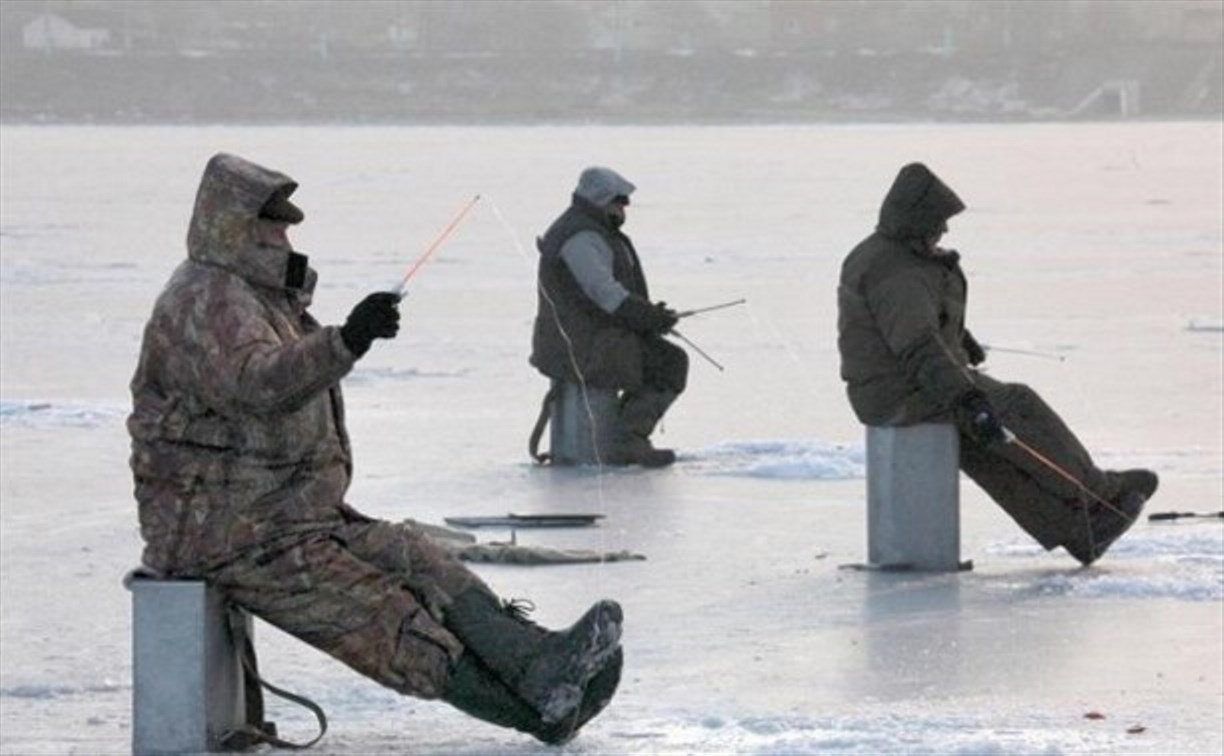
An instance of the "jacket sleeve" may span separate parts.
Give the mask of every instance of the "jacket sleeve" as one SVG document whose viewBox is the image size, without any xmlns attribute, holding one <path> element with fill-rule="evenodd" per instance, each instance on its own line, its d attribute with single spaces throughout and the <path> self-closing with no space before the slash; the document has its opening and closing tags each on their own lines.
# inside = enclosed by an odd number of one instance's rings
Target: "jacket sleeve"
<svg viewBox="0 0 1224 756">
<path fill-rule="evenodd" d="M 941 337 L 937 303 L 933 294 L 921 280 L 902 274 L 892 276 L 867 291 L 868 307 L 888 347 L 901 362 L 909 379 L 940 405 L 950 406 L 975 385 L 968 371 L 957 357 L 958 351 Z"/>
<path fill-rule="evenodd" d="M 254 297 L 229 297 L 204 310 L 207 323 L 195 323 L 202 352 L 201 387 L 223 406 L 233 406 L 255 414 L 273 414 L 296 410 L 335 384 L 351 370 L 355 360 L 343 343 L 337 326 L 323 327 L 295 338 L 283 338 L 273 325 L 268 306 Z"/>
<path fill-rule="evenodd" d="M 576 234 L 565 242 L 561 249 L 560 254 L 570 272 L 586 296 L 605 312 L 613 314 L 630 293 L 613 275 L 613 252 L 595 232 L 587 230 Z"/>
</svg>

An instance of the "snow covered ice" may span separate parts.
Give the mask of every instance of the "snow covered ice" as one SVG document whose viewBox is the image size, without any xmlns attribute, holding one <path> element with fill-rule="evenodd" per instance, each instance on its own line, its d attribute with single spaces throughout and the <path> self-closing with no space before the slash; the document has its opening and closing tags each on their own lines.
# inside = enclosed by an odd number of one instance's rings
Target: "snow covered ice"
<svg viewBox="0 0 1224 756">
<path fill-rule="evenodd" d="M 1029 383 L 1059 410 L 1105 467 L 1152 466 L 1163 480 L 1149 511 L 1218 511 L 1224 498 L 1223 149 L 1218 122 L 1051 125 L 430 128 L 4 127 L 0 141 L 0 471 L 0 754 L 126 753 L 130 740 L 130 598 L 119 582 L 141 553 L 123 423 L 141 330 L 157 292 L 180 259 L 197 180 L 209 155 L 228 150 L 293 175 L 307 220 L 292 236 L 322 276 L 313 313 L 334 324 L 369 290 L 390 288 L 463 203 L 479 192 L 483 201 L 410 286 L 400 338 L 377 344 L 345 382 L 357 470 L 349 501 L 375 516 L 440 523 L 445 516 L 574 512 L 606 514 L 598 528 L 517 532 L 519 543 L 645 553 L 647 561 L 548 568 L 478 566 L 501 594 L 533 598 L 541 623 L 566 625 L 597 597 L 615 597 L 626 607 L 626 674 L 614 704 L 563 750 L 577 753 L 664 752 L 999 754 L 1220 753 L 1224 748 L 1224 532 L 1218 519 L 1138 524 L 1091 570 L 1034 545 L 967 479 L 962 484 L 962 552 L 977 568 L 958 575 L 859 574 L 837 568 L 866 557 L 863 432 L 848 408 L 837 372 L 834 289 L 841 257 L 872 228 L 879 202 L 901 163 L 923 159 L 969 204 L 945 241 L 962 252 L 970 284 L 969 324 L 984 343 L 1065 355 L 1064 362 L 996 352 L 988 360 L 993 376 Z M 668 415 L 659 441 L 681 453 L 671 470 L 550 470 L 529 465 L 525 442 L 547 384 L 526 363 L 534 305 L 534 238 L 564 206 L 579 171 L 588 164 L 612 165 L 639 185 L 628 224 L 658 296 L 681 310 L 746 297 L 747 306 L 690 318 L 683 333 L 727 367 L 720 373 L 694 355 L 690 388 Z M 399 697 L 261 622 L 255 633 L 267 678 L 319 701 L 332 722 L 318 753 L 525 753 L 545 750 L 528 737 L 479 723 L 439 704 Z M 270 715 L 290 739 L 310 734 L 310 715 L 269 701 Z"/>
</svg>

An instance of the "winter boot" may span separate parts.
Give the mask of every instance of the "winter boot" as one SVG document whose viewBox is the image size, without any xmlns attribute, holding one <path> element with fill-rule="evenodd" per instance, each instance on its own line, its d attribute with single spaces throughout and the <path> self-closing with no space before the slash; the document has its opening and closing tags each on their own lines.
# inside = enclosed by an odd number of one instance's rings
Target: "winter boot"
<svg viewBox="0 0 1224 756">
<path fill-rule="evenodd" d="M 453 666 L 450 679 L 442 698 L 457 709 L 478 719 L 539 737 L 540 721 L 539 714 L 488 670 L 471 652 L 465 652 Z"/>
<path fill-rule="evenodd" d="M 544 742 L 554 745 L 559 745 L 570 741 L 584 725 L 600 713 L 609 704 L 615 693 L 620 680 L 623 663 L 623 651 L 618 647 L 602 670 L 589 682 L 581 703 L 572 719 L 541 727 L 536 737 Z"/>
<path fill-rule="evenodd" d="M 645 467 L 657 468 L 672 464 L 676 458 L 674 451 L 667 449 L 657 449 L 651 443 L 649 438 L 657 424 L 678 395 L 672 391 L 647 389 L 633 393 L 626 393 L 622 401 L 619 425 L 609 455 L 609 464 L 618 465 L 640 464 Z"/>
<path fill-rule="evenodd" d="M 529 734 L 546 744 L 557 745 L 570 741 L 583 726 L 601 712 L 611 700 L 619 683 L 623 661 L 623 655 L 619 647 L 601 671 L 591 679 L 581 703 L 573 715 L 564 721 L 549 725 L 543 723 L 538 713 L 512 691 L 471 653 L 465 653 L 454 666 L 451 678 L 443 699 L 456 708 L 478 719 Z"/>
<path fill-rule="evenodd" d="M 1063 544 L 1065 549 L 1085 566 L 1089 566 L 1103 555 L 1108 549 L 1138 518 L 1146 502 L 1158 488 L 1158 479 L 1155 473 L 1147 470 L 1138 469 L 1121 472 L 1119 493 L 1110 502 L 1111 508 L 1098 503 L 1091 506 L 1088 513 L 1088 523 L 1084 539 L 1077 538 Z"/>
<path fill-rule="evenodd" d="M 623 612 L 616 602 L 605 600 L 596 603 L 569 629 L 559 632 L 549 631 L 527 620 L 520 609 L 514 604 L 503 607 L 496 597 L 482 587 L 473 587 L 456 596 L 445 610 L 444 624 L 495 675 L 539 714 L 544 725 L 556 724 L 571 717 L 580 706 L 586 686 L 603 668 L 619 647 Z"/>
<path fill-rule="evenodd" d="M 650 468 L 660 468 L 673 464 L 677 456 L 672 449 L 658 449 L 653 446 L 648 438 L 627 430 L 622 430 L 616 434 L 606 460 L 607 464 L 621 466 L 637 464 Z"/>
</svg>

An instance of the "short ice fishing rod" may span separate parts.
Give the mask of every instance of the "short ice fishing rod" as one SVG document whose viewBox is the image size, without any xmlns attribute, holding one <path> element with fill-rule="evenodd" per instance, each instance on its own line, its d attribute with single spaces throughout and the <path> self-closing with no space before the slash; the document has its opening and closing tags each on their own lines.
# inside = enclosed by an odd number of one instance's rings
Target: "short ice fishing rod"
<svg viewBox="0 0 1224 756">
<path fill-rule="evenodd" d="M 1167 512 L 1153 513 L 1148 516 L 1148 521 L 1168 521 L 1186 518 L 1214 518 L 1224 519 L 1224 511 L 1214 513 L 1206 512 Z"/>
<path fill-rule="evenodd" d="M 433 241 L 425 251 L 408 269 L 404 277 L 394 291 L 402 298 L 406 292 L 406 288 L 409 282 L 416 273 L 450 235 L 480 199 L 481 195 L 477 194 L 463 206 L 461 210 Z"/>
<path fill-rule="evenodd" d="M 683 311 L 676 314 L 676 318 L 685 318 L 690 316 L 740 305 L 746 303 L 746 298 L 741 298 L 736 300 L 722 303 L 710 306 Z"/>
<path fill-rule="evenodd" d="M 676 313 L 675 317 L 679 319 L 698 314 L 709 312 L 746 303 L 745 297 L 736 300 L 705 307 L 688 310 Z M 713 358 L 689 339 L 673 328 L 668 333 L 675 336 L 691 348 L 703 358 L 721 372 L 725 370 L 724 366 Z"/>
<path fill-rule="evenodd" d="M 695 351 L 708 362 L 721 372 L 725 370 L 724 366 L 715 360 L 708 354 L 690 340 L 673 328 L 667 333 L 678 338 Z"/>
<path fill-rule="evenodd" d="M 1020 439 L 1009 429 L 1003 426 L 1004 442 L 1018 447 L 1034 459 L 1069 482 L 1096 502 L 1128 521 L 1133 522 L 1133 518 L 1128 516 L 1114 505 L 1094 492 L 1073 475 Z"/>
<path fill-rule="evenodd" d="M 1045 352 L 1030 350 L 1000 347 L 989 345 L 983 345 L 983 349 L 988 352 L 996 352 L 1016 354 L 1035 357 L 1063 362 L 1066 360 L 1066 356 Z"/>
</svg>

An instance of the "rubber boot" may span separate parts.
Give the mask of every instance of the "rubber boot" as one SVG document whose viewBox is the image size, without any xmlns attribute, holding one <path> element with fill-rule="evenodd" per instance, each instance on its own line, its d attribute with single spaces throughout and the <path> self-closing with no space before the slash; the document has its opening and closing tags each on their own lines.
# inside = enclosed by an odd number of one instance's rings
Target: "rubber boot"
<svg viewBox="0 0 1224 756">
<path fill-rule="evenodd" d="M 1111 506 L 1107 507 L 1098 502 L 1088 507 L 1087 515 L 1087 526 L 1081 529 L 1084 534 L 1083 538 L 1068 539 L 1063 545 L 1068 552 L 1085 566 L 1089 566 L 1103 555 L 1113 543 L 1136 522 L 1147 500 L 1153 495 L 1159 484 L 1156 474 L 1147 470 L 1137 469 L 1120 472 L 1120 493 L 1110 501 Z"/>
<path fill-rule="evenodd" d="M 623 652 L 618 648 L 605 666 L 589 683 L 581 703 L 571 718 L 549 725 L 544 724 L 537 712 L 511 690 L 472 654 L 466 652 L 454 666 L 449 684 L 442 698 L 455 708 L 480 720 L 526 733 L 547 744 L 560 745 L 572 739 L 583 726 L 605 709 L 610 702 L 619 684 L 623 662 Z"/>
<path fill-rule="evenodd" d="M 544 725 L 554 724 L 571 717 L 580 706 L 587 685 L 603 668 L 619 647 L 623 613 L 618 603 L 606 600 L 597 602 L 569 629 L 559 632 L 549 631 L 527 620 L 511 607 L 503 607 L 496 597 L 485 589 L 474 587 L 458 595 L 445 610 L 444 624 L 495 675 L 539 714 Z"/>
</svg>

